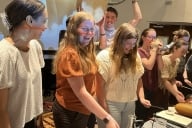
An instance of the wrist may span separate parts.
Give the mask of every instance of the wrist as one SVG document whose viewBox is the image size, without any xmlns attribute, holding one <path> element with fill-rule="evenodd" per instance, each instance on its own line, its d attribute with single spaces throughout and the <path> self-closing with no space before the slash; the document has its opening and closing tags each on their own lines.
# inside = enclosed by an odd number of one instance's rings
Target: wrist
<svg viewBox="0 0 192 128">
<path fill-rule="evenodd" d="M 162 56 L 164 54 L 160 53 L 157 53 L 158 56 Z"/>
<path fill-rule="evenodd" d="M 140 100 L 141 104 L 145 99 L 146 98 L 142 97 L 138 99 Z"/>
<path fill-rule="evenodd" d="M 105 36 L 106 34 L 105 33 L 101 33 L 100 36 Z"/>
<path fill-rule="evenodd" d="M 111 119 L 111 116 L 109 115 L 107 115 L 103 120 L 104 123 L 107 124 L 108 124 Z"/>
<path fill-rule="evenodd" d="M 138 1 L 136 0 L 132 0 L 132 4 L 136 3 Z"/>
<path fill-rule="evenodd" d="M 151 47 L 150 52 L 153 52 L 157 54 L 157 49 L 156 48 L 152 48 Z"/>
</svg>

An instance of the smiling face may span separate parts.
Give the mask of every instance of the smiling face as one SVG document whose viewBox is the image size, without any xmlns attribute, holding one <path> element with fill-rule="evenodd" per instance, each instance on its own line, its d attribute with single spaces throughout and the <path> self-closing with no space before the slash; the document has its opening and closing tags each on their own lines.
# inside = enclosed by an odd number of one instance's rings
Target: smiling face
<svg viewBox="0 0 192 128">
<path fill-rule="evenodd" d="M 42 33 L 46 28 L 47 30 L 48 16 L 47 10 L 44 10 L 41 16 L 40 16 L 36 19 L 32 19 L 31 28 L 30 26 L 33 36 L 32 34 L 33 38 L 38 39 L 39 39 Z"/>
<path fill-rule="evenodd" d="M 106 15 L 105 18 L 106 16 L 105 21 L 105 27 L 108 28 L 114 27 L 116 20 L 117 22 L 117 17 L 115 13 L 110 11 L 109 11 L 105 13 L 107 14 Z"/>
<path fill-rule="evenodd" d="M 79 35 L 79 41 L 80 43 L 83 47 L 88 45 L 93 37 L 94 35 L 94 29 L 95 25 L 94 27 L 94 22 L 90 20 L 86 20 L 82 22 L 79 26 L 77 30 L 77 31 Z"/>
</svg>

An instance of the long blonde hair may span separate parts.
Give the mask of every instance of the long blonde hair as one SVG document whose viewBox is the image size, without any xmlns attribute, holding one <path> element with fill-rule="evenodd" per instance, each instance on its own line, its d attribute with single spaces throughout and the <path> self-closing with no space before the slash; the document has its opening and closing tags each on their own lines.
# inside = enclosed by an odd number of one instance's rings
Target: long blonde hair
<svg viewBox="0 0 192 128">
<path fill-rule="evenodd" d="M 134 74 L 136 70 L 136 66 L 137 48 L 137 44 L 135 45 L 128 55 L 126 55 L 127 61 L 123 61 L 125 60 L 125 56 L 123 48 L 123 41 L 125 40 L 134 38 L 138 40 L 139 35 L 137 30 L 131 25 L 128 23 L 124 23 L 118 28 L 114 37 L 112 46 L 111 47 L 111 51 L 110 56 L 115 66 L 115 70 L 114 74 L 117 75 L 123 70 L 123 71 L 127 72 L 129 68 Z"/>
<path fill-rule="evenodd" d="M 62 51 L 65 50 L 66 47 L 70 45 L 70 46 L 74 47 L 77 51 L 80 57 L 81 63 L 82 63 L 82 67 L 83 71 L 85 74 L 90 72 L 91 71 L 91 67 L 94 66 L 97 68 L 98 68 L 96 63 L 95 50 L 94 44 L 93 41 L 93 37 L 90 42 L 86 47 L 82 47 L 80 44 L 79 38 L 79 34 L 77 30 L 81 23 L 86 20 L 90 20 L 94 22 L 94 20 L 91 14 L 81 11 L 83 12 L 78 12 L 73 16 L 71 17 L 65 34 L 64 38 L 61 43 L 57 52 L 55 56 L 55 58 L 53 62 L 53 73 L 56 73 L 57 71 L 57 64 L 60 58 L 61 54 Z"/>
</svg>

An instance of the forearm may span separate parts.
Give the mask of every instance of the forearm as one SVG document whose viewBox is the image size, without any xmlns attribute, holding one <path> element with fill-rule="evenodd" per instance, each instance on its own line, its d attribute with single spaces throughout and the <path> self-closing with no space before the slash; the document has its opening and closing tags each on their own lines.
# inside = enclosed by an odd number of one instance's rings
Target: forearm
<svg viewBox="0 0 192 128">
<path fill-rule="evenodd" d="M 188 78 L 186 67 L 185 66 L 183 74 L 183 78 L 186 79 Z"/>
<path fill-rule="evenodd" d="M 137 91 L 138 98 L 141 100 L 141 99 L 145 99 L 144 90 L 143 85 L 141 77 L 138 82 Z"/>
<path fill-rule="evenodd" d="M 157 60 L 158 68 L 159 70 L 163 69 L 164 65 L 163 63 L 162 56 L 161 54 L 157 54 Z"/>
<path fill-rule="evenodd" d="M 187 71 L 185 66 L 183 74 L 184 81 L 187 85 L 192 86 L 192 82 L 188 79 L 188 76 Z"/>
<path fill-rule="evenodd" d="M 11 128 L 9 117 L 8 110 L 8 99 L 9 95 L 8 97 L 9 91 L 9 89 L 7 88 L 3 89 L 0 89 L 0 128 Z"/>
<path fill-rule="evenodd" d="M 138 82 L 137 89 L 137 94 L 139 99 L 141 103 L 144 107 L 149 108 L 151 105 L 150 101 L 146 99 L 145 98 L 143 85 L 141 77 Z"/>
<path fill-rule="evenodd" d="M 152 70 L 156 60 L 156 56 L 157 52 L 156 54 L 156 49 L 151 49 L 150 54 L 150 55 L 149 59 L 144 58 L 146 59 L 142 59 L 142 62 L 145 68 L 149 70 Z"/>
<path fill-rule="evenodd" d="M 172 95 L 176 96 L 178 93 L 177 94 L 178 90 L 176 84 L 174 84 L 171 82 L 167 80 L 163 80 L 163 82 L 165 86 L 165 87 Z"/>
<path fill-rule="evenodd" d="M 107 42 L 105 33 L 101 33 L 103 34 L 100 34 L 99 43 L 99 48 L 102 49 L 106 48 L 107 46 Z"/>
<path fill-rule="evenodd" d="M 106 48 L 107 46 L 107 42 L 105 30 L 104 28 L 105 18 L 104 16 L 103 18 L 98 25 L 99 27 L 99 48 L 102 49 Z"/>
<path fill-rule="evenodd" d="M 90 94 L 87 90 L 84 84 L 84 80 L 83 77 L 71 77 L 67 79 L 72 89 L 75 94 L 86 108 L 91 112 L 95 114 L 98 118 L 103 119 L 108 115 L 109 115 L 97 102 Z"/>
<path fill-rule="evenodd" d="M 0 109 L 0 128 L 11 128 L 10 121 L 9 119 L 8 112 L 2 111 Z"/>
<path fill-rule="evenodd" d="M 108 115 L 109 115 L 97 102 L 87 91 L 86 91 L 82 92 L 82 93 L 78 95 L 78 97 L 80 100 L 89 111 L 93 113 L 99 118 L 102 120 Z"/>
<path fill-rule="evenodd" d="M 137 25 L 140 21 L 142 19 L 142 15 L 140 7 L 137 1 L 138 0 L 132 0 L 133 13 L 134 17 L 133 18 L 130 22 L 134 27 L 137 26 Z"/>
<path fill-rule="evenodd" d="M 96 94 L 98 103 L 108 112 L 109 112 L 108 106 L 106 100 L 105 84 L 105 82 L 101 75 L 100 74 L 98 78 L 97 76 L 98 80 L 97 78 Z"/>
</svg>

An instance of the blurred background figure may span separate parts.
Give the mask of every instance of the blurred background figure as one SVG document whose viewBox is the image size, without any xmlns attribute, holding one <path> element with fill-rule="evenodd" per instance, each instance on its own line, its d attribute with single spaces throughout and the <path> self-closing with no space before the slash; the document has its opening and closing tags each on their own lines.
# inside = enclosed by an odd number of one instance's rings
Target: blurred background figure
<svg viewBox="0 0 192 128">
<path fill-rule="evenodd" d="M 140 54 L 143 66 L 144 66 L 144 73 L 142 77 L 143 84 L 145 97 L 146 99 L 150 100 L 150 101 L 152 105 L 164 107 L 160 102 L 158 101 L 164 97 L 168 97 L 166 95 L 162 93 L 158 86 L 159 82 L 159 72 L 163 67 L 162 55 L 161 51 L 163 43 L 160 40 L 156 39 L 157 35 L 155 29 L 151 28 L 147 28 L 143 30 L 143 31 L 140 38 L 138 52 Z M 136 115 L 137 119 L 143 120 L 145 121 L 151 118 L 155 112 L 159 111 L 162 109 L 152 108 L 154 107 L 149 108 L 145 108 L 140 102 L 139 99 L 136 103 Z"/>
<path fill-rule="evenodd" d="M 183 86 L 182 82 L 177 80 L 176 78 L 177 74 L 177 70 L 180 62 L 180 58 L 185 55 L 188 49 L 188 43 L 182 39 L 178 39 L 170 50 L 170 53 L 166 55 L 163 55 L 163 62 L 164 66 L 161 71 L 161 82 L 160 86 L 163 90 L 164 89 L 169 92 L 169 95 L 172 94 L 177 101 L 178 102 L 185 102 L 185 97 L 182 92 L 177 89 L 182 86 Z M 171 103 L 168 99 L 167 102 L 167 107 L 170 106 L 177 104 L 175 103 Z M 166 100 L 166 99 L 167 98 L 163 99 Z"/>
<path fill-rule="evenodd" d="M 113 7 L 108 7 L 105 14 L 104 18 L 105 20 L 101 21 L 104 23 L 100 23 L 98 28 L 96 28 L 100 30 L 96 30 L 96 37 L 95 37 L 98 41 L 99 39 L 99 48 L 102 49 L 103 49 L 109 46 L 110 45 L 111 45 L 113 37 L 114 37 L 116 29 L 115 27 L 115 23 L 117 22 L 118 15 L 118 11 Z M 136 27 L 141 20 L 142 18 L 142 14 L 140 8 L 140 7 L 137 0 L 131 0 L 133 9 L 133 12 L 134 18 L 127 22 L 129 23 L 133 26 Z"/>
</svg>

